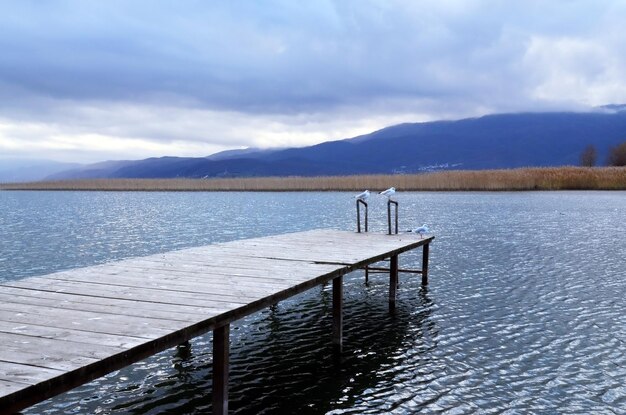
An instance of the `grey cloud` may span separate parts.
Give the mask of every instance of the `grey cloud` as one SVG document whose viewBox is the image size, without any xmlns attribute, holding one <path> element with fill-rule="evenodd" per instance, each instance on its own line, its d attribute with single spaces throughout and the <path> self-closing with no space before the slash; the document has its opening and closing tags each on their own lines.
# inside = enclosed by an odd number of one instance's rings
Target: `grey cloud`
<svg viewBox="0 0 626 415">
<path fill-rule="evenodd" d="M 9 13 L 0 18 L 0 24 L 4 29 L 0 38 L 4 56 L 0 64 L 0 79 L 40 95 L 64 99 L 97 99 L 145 101 L 156 101 L 164 94 L 184 97 L 208 108 L 258 112 L 304 112 L 392 97 L 432 98 L 469 95 L 482 91 L 496 92 L 506 86 L 508 97 L 523 98 L 523 91 L 508 83 L 512 77 L 523 84 L 525 80 L 516 68 L 532 33 L 565 35 L 590 32 L 612 3 L 607 1 L 591 8 L 588 2 L 471 2 L 472 6 L 464 6 L 459 2 L 392 2 L 352 1 L 297 3 L 275 1 L 210 3 L 202 2 L 53 2 L 43 3 L 15 2 L 4 4 Z"/>
</svg>

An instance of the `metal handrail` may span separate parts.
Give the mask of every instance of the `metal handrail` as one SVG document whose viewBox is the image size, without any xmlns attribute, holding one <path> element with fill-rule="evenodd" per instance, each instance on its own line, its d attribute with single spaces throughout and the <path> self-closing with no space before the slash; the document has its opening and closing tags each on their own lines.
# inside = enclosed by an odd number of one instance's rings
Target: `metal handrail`
<svg viewBox="0 0 626 415">
<path fill-rule="evenodd" d="M 368 232 L 368 204 L 364 201 L 360 199 L 357 199 L 356 203 L 357 217 L 357 232 L 361 234 L 361 219 L 360 208 L 360 204 L 364 204 L 365 214 L 365 222 L 364 224 L 365 232 Z"/>
<path fill-rule="evenodd" d="M 387 205 L 388 225 L 388 234 L 390 235 L 392 234 L 391 215 L 391 205 L 393 204 L 395 207 L 395 234 L 398 234 L 398 202 L 388 199 Z"/>
</svg>

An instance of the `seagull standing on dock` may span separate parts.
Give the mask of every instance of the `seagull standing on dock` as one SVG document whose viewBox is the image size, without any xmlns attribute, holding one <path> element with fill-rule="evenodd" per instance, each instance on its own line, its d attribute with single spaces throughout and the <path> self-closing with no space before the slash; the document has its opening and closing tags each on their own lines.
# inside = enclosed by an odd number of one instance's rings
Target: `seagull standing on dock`
<svg viewBox="0 0 626 415">
<path fill-rule="evenodd" d="M 355 195 L 355 199 L 364 201 L 368 199 L 370 195 L 370 191 L 369 190 L 365 190 L 365 191 L 361 193 L 356 196 Z"/>
<path fill-rule="evenodd" d="M 391 198 L 391 196 L 395 194 L 396 190 L 395 187 L 392 187 L 390 188 L 380 192 L 379 194 L 380 194 L 387 197 L 387 198 Z"/>
<path fill-rule="evenodd" d="M 423 238 L 424 234 L 429 233 L 429 229 L 427 225 L 425 224 L 423 224 L 423 225 L 413 230 L 409 230 L 409 232 L 412 232 L 420 235 L 420 238 Z"/>
</svg>

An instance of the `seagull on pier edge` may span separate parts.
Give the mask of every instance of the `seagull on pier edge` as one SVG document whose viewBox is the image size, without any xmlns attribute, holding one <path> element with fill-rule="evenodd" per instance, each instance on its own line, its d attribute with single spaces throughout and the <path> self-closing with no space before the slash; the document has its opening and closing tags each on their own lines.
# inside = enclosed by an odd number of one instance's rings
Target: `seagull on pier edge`
<svg viewBox="0 0 626 415">
<path fill-rule="evenodd" d="M 420 238 L 423 238 L 424 234 L 429 233 L 429 229 L 427 225 L 425 224 L 423 224 L 423 225 L 413 230 L 409 230 L 408 232 L 412 232 L 420 235 Z"/>
<path fill-rule="evenodd" d="M 395 187 L 392 187 L 390 188 L 380 192 L 379 194 L 380 194 L 387 197 L 387 198 L 391 198 L 392 195 L 395 194 L 396 190 Z"/>
<path fill-rule="evenodd" d="M 364 201 L 368 199 L 370 195 L 370 191 L 369 190 L 365 190 L 365 191 L 355 196 L 355 199 Z"/>
</svg>

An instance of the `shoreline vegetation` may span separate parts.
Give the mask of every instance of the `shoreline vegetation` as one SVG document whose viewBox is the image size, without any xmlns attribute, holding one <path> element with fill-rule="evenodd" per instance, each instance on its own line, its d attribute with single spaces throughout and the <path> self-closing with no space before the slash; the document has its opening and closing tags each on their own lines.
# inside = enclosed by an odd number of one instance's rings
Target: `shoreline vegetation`
<svg viewBox="0 0 626 415">
<path fill-rule="evenodd" d="M 372 175 L 302 177 L 219 178 L 201 179 L 85 179 L 29 182 L 21 183 L 0 183 L 0 190 L 93 191 L 360 191 L 364 189 L 379 190 L 393 186 L 400 191 L 521 191 L 544 190 L 626 190 L 626 167 L 553 167 L 549 168 L 531 168 L 467 171 L 458 170 L 418 174 Z"/>
</svg>

